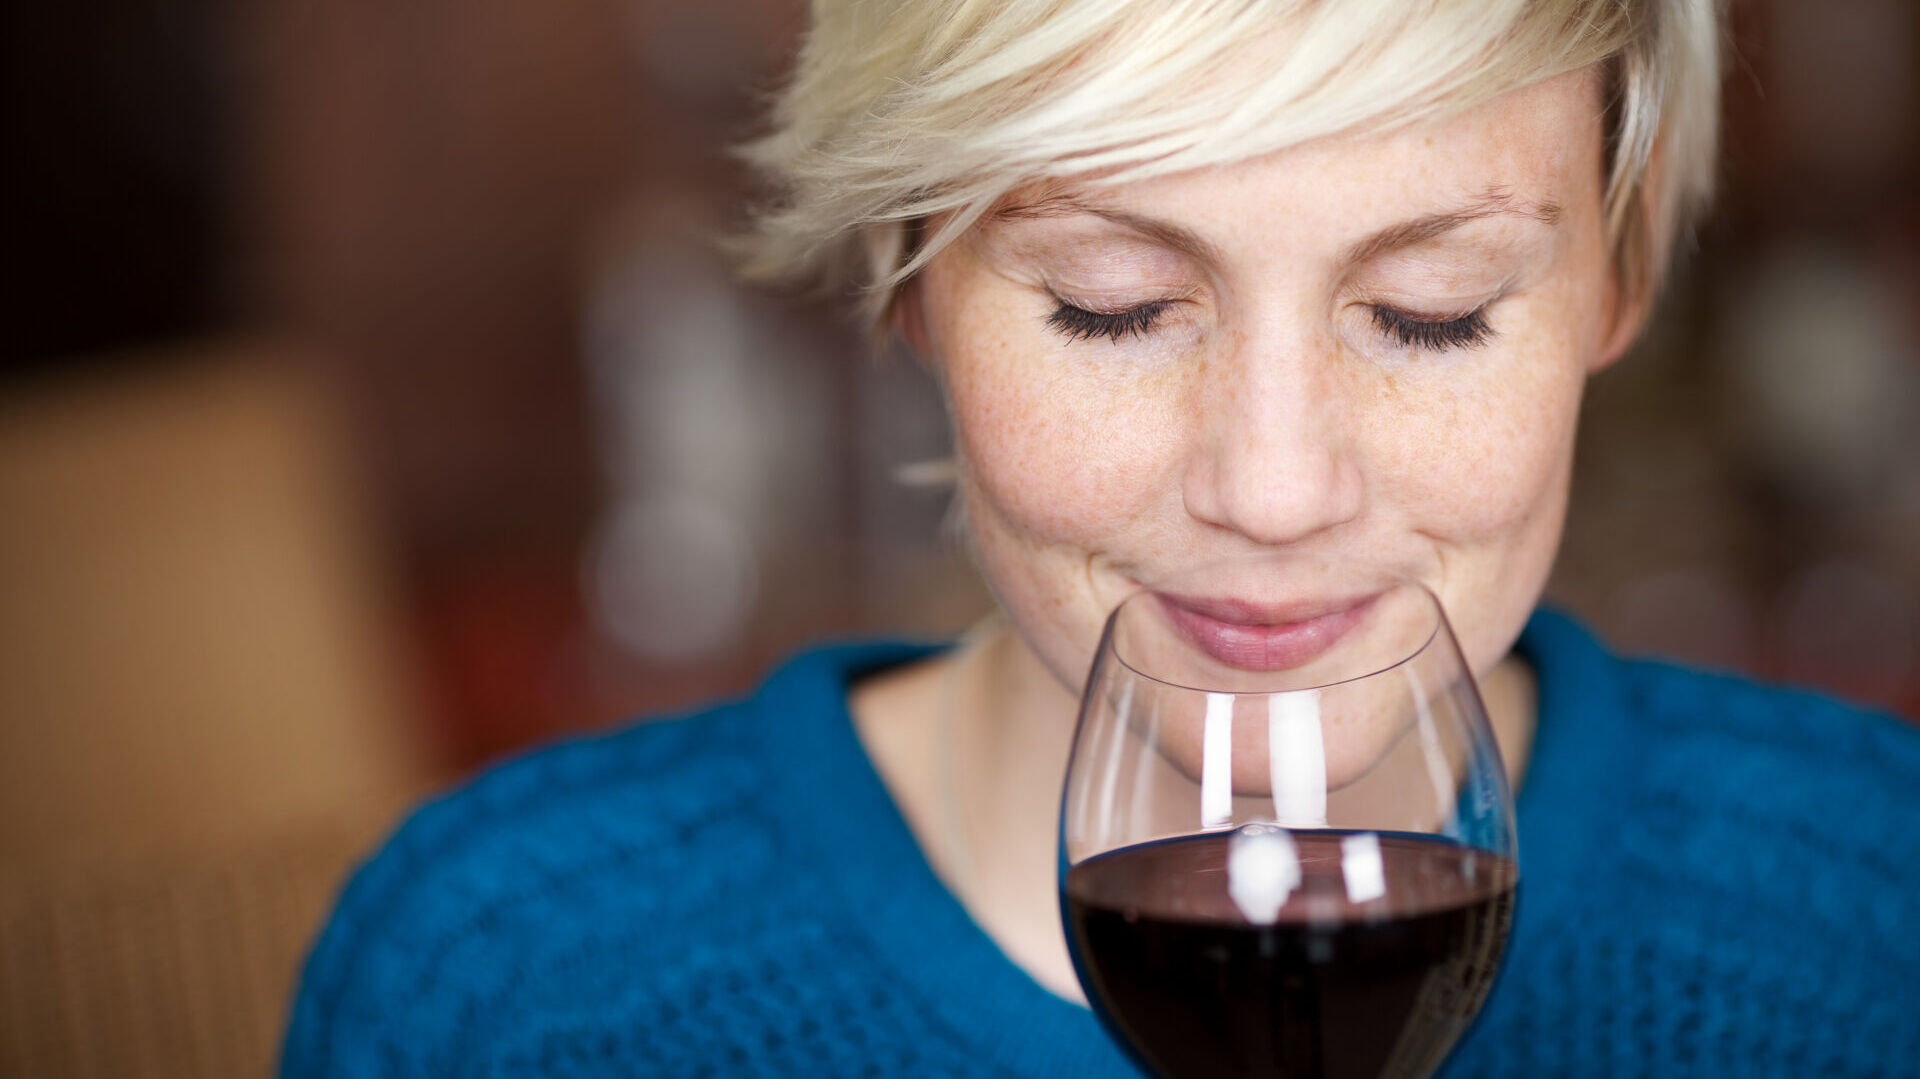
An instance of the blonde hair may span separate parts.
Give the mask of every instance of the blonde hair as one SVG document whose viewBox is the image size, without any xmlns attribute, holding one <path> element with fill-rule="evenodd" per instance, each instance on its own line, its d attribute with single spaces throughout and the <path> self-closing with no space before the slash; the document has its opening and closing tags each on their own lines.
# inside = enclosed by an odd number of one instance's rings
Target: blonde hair
<svg viewBox="0 0 1920 1079">
<path fill-rule="evenodd" d="M 1014 189 L 1045 179 L 1116 183 L 1241 160 L 1332 133 L 1392 127 L 1449 114 L 1534 82 L 1599 63 L 1607 77 L 1605 220 L 1619 278 L 1632 295 L 1650 295 L 1662 276 L 1675 236 L 1703 211 L 1711 195 L 1717 151 L 1720 33 L 1716 0 L 818 0 L 790 82 L 775 104 L 773 132 L 743 149 L 774 189 L 745 244 L 748 276 L 850 282 L 865 296 L 871 316 L 882 317 L 902 284 Z"/>
</svg>

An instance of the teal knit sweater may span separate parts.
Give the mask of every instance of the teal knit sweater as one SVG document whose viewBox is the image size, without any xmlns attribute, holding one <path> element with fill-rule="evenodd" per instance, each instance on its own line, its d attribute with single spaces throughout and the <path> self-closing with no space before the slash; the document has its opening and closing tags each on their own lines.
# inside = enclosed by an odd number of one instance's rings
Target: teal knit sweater
<svg viewBox="0 0 1920 1079">
<path fill-rule="evenodd" d="M 934 876 L 856 740 L 844 704 L 850 677 L 923 654 L 925 647 L 881 644 L 821 648 L 798 656 L 745 701 L 547 749 L 504 765 L 419 811 L 353 879 L 308 962 L 285 1046 L 284 1076 L 1125 1077 L 1133 1074 L 1088 1012 L 1048 994 L 1003 957 Z M 1920 1077 L 1920 730 L 1812 696 L 1610 656 L 1570 620 L 1539 613 L 1520 643 L 1540 678 L 1540 729 L 1518 805 L 1524 888 L 1505 973 L 1482 1017 L 1445 1069 L 1447 1077 Z"/>
</svg>

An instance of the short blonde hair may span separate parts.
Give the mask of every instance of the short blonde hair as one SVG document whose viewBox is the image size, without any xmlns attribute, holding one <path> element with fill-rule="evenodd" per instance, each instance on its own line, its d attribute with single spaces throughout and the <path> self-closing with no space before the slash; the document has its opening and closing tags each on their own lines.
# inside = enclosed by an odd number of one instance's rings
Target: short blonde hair
<svg viewBox="0 0 1920 1079">
<path fill-rule="evenodd" d="M 792 79 L 776 102 L 771 133 L 743 149 L 774 189 L 744 246 L 749 277 L 850 282 L 880 319 L 903 283 L 1009 193 L 1033 182 L 1064 179 L 1117 183 L 1240 160 L 1338 132 L 1396 126 L 1445 115 L 1555 75 L 1600 64 L 1606 76 L 1604 217 L 1620 280 L 1632 295 L 1652 295 L 1676 238 L 1705 209 L 1714 183 L 1719 111 L 1720 21 L 1716 0 L 817 0 Z"/>
</svg>

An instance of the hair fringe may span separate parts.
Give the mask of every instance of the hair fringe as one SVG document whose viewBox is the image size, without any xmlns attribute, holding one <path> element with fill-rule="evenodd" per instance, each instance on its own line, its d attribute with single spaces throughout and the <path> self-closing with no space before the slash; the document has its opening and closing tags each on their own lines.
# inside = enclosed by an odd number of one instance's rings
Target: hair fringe
<svg viewBox="0 0 1920 1079">
<path fill-rule="evenodd" d="M 818 0 L 790 82 L 774 101 L 771 131 L 738 150 L 775 193 L 754 212 L 752 229 L 730 244 L 750 280 L 821 283 L 856 295 L 869 325 L 880 330 L 899 288 L 1008 193 L 1030 182 L 1071 177 L 1116 184 L 1250 157 L 1339 131 L 1389 128 L 1446 115 L 1562 72 L 1605 63 L 1610 74 L 1604 219 L 1623 287 L 1649 299 L 1662 280 L 1676 237 L 1700 218 L 1712 197 L 1717 154 L 1722 16 L 1716 0 L 989 0 Z M 1288 42 L 1277 63 L 1271 46 Z"/>
</svg>

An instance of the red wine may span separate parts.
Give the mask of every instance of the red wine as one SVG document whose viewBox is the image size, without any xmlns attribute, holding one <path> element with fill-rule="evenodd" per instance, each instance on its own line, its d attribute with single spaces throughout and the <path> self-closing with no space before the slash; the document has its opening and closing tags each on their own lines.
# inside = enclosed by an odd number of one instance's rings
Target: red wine
<svg viewBox="0 0 1920 1079">
<path fill-rule="evenodd" d="M 1496 974 L 1510 925 L 1517 877 L 1512 861 L 1432 836 L 1380 833 L 1372 887 L 1360 873 L 1357 895 L 1385 891 L 1363 903 L 1350 899 L 1340 831 L 1289 832 L 1298 860 L 1298 879 L 1280 907 L 1248 915 L 1229 888 L 1227 866 L 1233 833 L 1216 833 L 1147 843 L 1101 854 L 1067 870 L 1062 900 L 1074 960 L 1095 1012 L 1144 1069 L 1164 1079 L 1264 1077 L 1291 1079 L 1396 1079 L 1427 1076 L 1436 1068 L 1480 1008 Z"/>
</svg>

